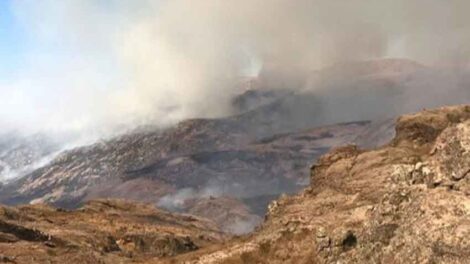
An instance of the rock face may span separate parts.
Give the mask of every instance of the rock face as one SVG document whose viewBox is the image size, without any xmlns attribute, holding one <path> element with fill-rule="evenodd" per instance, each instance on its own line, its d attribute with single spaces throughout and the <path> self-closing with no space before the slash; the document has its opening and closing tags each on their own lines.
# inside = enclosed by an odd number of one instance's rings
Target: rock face
<svg viewBox="0 0 470 264">
<path fill-rule="evenodd" d="M 173 259 L 173 263 L 468 263 L 470 256 L 470 175 L 470 106 L 456 106 L 427 111 L 402 117 L 397 121 L 395 138 L 388 144 L 380 148 L 364 151 L 352 145 L 338 148 L 321 157 L 311 170 L 311 186 L 295 196 L 284 196 L 270 204 L 268 213 L 262 226 L 252 235 L 209 250 L 182 255 Z"/>
<path fill-rule="evenodd" d="M 177 215 L 162 211 L 149 206 L 116 200 L 99 200 L 89 202 L 83 207 L 75 211 L 66 211 L 42 205 L 22 206 L 17 208 L 5 207 L 0 207 L 0 263 L 110 263 L 141 262 L 146 260 L 171 256 L 194 250 L 212 243 L 222 241 L 225 237 L 211 222 L 191 216 Z"/>
</svg>

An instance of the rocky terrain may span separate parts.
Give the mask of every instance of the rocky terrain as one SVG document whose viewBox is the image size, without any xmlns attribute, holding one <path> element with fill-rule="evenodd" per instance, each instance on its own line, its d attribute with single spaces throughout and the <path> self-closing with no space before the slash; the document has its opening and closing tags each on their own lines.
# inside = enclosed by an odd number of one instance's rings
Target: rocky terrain
<svg viewBox="0 0 470 264">
<path fill-rule="evenodd" d="M 82 207 L 74 211 L 53 208 L 45 205 L 21 206 L 16 208 L 0 206 L 0 263 L 106 263 L 143 262 L 147 260 L 172 256 L 197 249 L 210 244 L 222 242 L 226 237 L 210 222 L 190 215 L 176 215 L 159 210 L 151 206 L 116 200 L 99 200 L 89 202 Z"/>
<path fill-rule="evenodd" d="M 0 261 L 8 263 L 238 263 L 468 263 L 470 248 L 467 238 L 470 234 L 470 106 L 454 106 L 401 116 L 396 123 L 396 135 L 390 142 L 381 147 L 365 150 L 353 145 L 338 147 L 324 155 L 311 167 L 310 185 L 298 194 L 282 196 L 270 204 L 262 225 L 254 232 L 245 236 L 229 238 L 221 232 L 216 223 L 189 215 L 180 215 L 156 209 L 151 205 L 136 204 L 119 200 L 100 200 L 90 201 L 80 208 L 71 211 L 38 204 L 15 207 L 0 207 Z M 235 198 L 210 197 L 202 199 L 184 199 L 181 205 L 194 214 L 211 214 L 219 216 L 214 220 L 227 224 L 227 219 L 242 218 L 248 209 Z M 228 204 L 237 210 L 228 211 L 223 208 Z"/>
<path fill-rule="evenodd" d="M 454 106 L 402 116 L 396 124 L 396 137 L 383 147 L 365 151 L 353 145 L 337 148 L 320 158 L 311 169 L 311 185 L 296 196 L 284 196 L 270 204 L 268 213 L 262 226 L 252 235 L 234 240 L 224 246 L 213 246 L 203 250 L 169 259 L 167 263 L 467 263 L 470 258 L 470 244 L 468 240 L 470 232 L 470 106 Z"/>
<path fill-rule="evenodd" d="M 316 84 L 314 93 L 307 88 L 303 91 L 272 88 L 267 72 L 255 80 L 250 80 L 246 91 L 234 99 L 233 105 L 237 115 L 215 119 L 197 119 L 187 120 L 167 129 L 148 127 L 90 145 L 65 151 L 47 163 L 22 171 L 25 177 L 17 177 L 0 187 L 0 202 L 8 204 L 47 203 L 66 208 L 76 208 L 88 200 L 99 198 L 121 198 L 145 202 L 176 211 L 189 212 L 191 208 L 183 205 L 185 200 L 191 201 L 198 199 L 206 200 L 210 197 L 224 197 L 236 199 L 249 209 L 243 219 L 256 219 L 264 215 L 268 203 L 282 193 L 294 193 L 308 185 L 308 164 L 333 147 L 353 142 L 364 147 L 373 147 L 384 143 L 393 137 L 393 116 L 398 112 L 394 103 L 403 99 L 403 91 L 415 89 L 417 77 L 432 70 L 410 61 L 389 59 L 378 61 L 359 62 L 354 65 L 338 65 L 313 73 L 307 82 Z M 27 141 L 23 148 L 8 148 L 16 151 L 5 151 L 2 160 L 14 164 L 35 164 L 54 148 L 34 148 L 39 145 L 36 141 Z M 38 155 L 15 155 L 25 148 L 33 148 Z M 342 110 L 343 104 L 358 105 L 353 111 Z M 379 107 L 363 102 L 372 96 Z M 234 203 L 228 203 L 224 207 L 228 211 Z M 240 212 L 236 206 L 232 209 L 236 215 Z M 223 229 L 232 229 L 219 221 Z M 339 94 L 335 90 L 352 91 Z M 381 111 L 370 111 L 370 106 Z M 332 122 L 341 122 L 336 125 L 328 125 Z M 373 121 L 358 121 L 377 119 Z"/>
<path fill-rule="evenodd" d="M 31 175 L 9 184 L 2 191 L 0 195 L 2 202 L 9 204 L 32 203 L 48 203 L 67 208 L 73 208 L 90 199 L 115 197 L 146 202 L 177 211 L 191 211 L 190 207 L 181 205 L 184 200 L 224 196 L 242 199 L 248 204 L 264 203 L 264 207 L 275 197 L 281 193 L 298 191 L 308 183 L 308 166 L 315 157 L 324 153 L 331 147 L 353 141 L 359 134 L 367 129 L 369 122 L 356 122 L 306 130 L 301 132 L 277 135 L 257 140 L 234 130 L 225 130 L 224 124 L 213 124 L 221 121 L 205 120 L 191 120 L 181 124 L 174 129 L 163 133 L 153 132 L 130 135 L 62 153 L 48 165 L 34 171 Z M 255 214 L 263 215 L 266 210 L 252 209 L 253 214 L 245 216 L 254 220 Z"/>
<path fill-rule="evenodd" d="M 374 61 L 354 62 L 337 65 L 312 73 L 303 83 L 295 84 L 306 88 L 290 87 L 280 87 L 270 81 L 269 72 L 262 72 L 259 78 L 248 81 L 247 90 L 233 99 L 234 115 L 213 119 L 190 119 L 165 129 L 149 126 L 88 145 L 56 153 L 57 145 L 46 144 L 47 140 L 24 140 L 18 145 L 7 138 L 3 138 L 1 159 L 5 172 L 14 165 L 20 173 L 13 178 L 0 184 L 0 202 L 9 205 L 45 203 L 69 209 L 79 207 L 89 200 L 103 198 L 120 198 L 148 203 L 177 212 L 191 213 L 213 219 L 223 231 L 244 233 L 252 230 L 266 212 L 267 204 L 283 193 L 292 194 L 306 187 L 309 183 L 309 165 L 333 147 L 353 143 L 363 148 L 373 148 L 389 141 L 394 135 L 394 116 L 404 111 L 414 111 L 430 105 L 425 99 L 430 96 L 437 98 L 431 104 L 444 104 L 455 99 L 455 94 L 466 91 L 458 100 L 468 101 L 470 94 L 464 88 L 470 81 L 462 78 L 444 94 L 441 89 L 428 89 L 430 82 L 439 84 L 441 73 L 435 70 L 407 60 L 387 59 Z M 430 91 L 417 98 L 416 91 L 422 91 L 423 87 Z M 51 152 L 54 158 L 41 163 Z"/>
</svg>

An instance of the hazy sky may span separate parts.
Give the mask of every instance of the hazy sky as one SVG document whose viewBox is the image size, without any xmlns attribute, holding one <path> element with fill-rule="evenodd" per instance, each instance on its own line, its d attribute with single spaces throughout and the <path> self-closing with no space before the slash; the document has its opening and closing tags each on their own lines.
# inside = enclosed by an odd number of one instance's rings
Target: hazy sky
<svg viewBox="0 0 470 264">
<path fill-rule="evenodd" d="M 3 130 L 14 128 L 22 130 L 87 130 L 91 132 L 131 124 L 153 123 L 164 124 L 192 117 L 212 117 L 231 113 L 228 105 L 238 78 L 245 73 L 255 74 L 260 65 L 275 65 L 281 78 L 296 78 L 313 70 L 344 60 L 358 60 L 388 57 L 406 57 L 426 64 L 445 63 L 468 65 L 470 49 L 470 24 L 468 13 L 470 0 L 347 0 L 226 0 L 17 0 L 1 0 L 0 8 L 0 125 Z"/>
<path fill-rule="evenodd" d="M 61 129 L 65 122 L 67 129 L 81 126 L 91 121 L 91 116 L 98 101 L 93 100 L 98 97 L 102 100 L 100 93 L 106 93 L 110 89 L 117 90 L 123 81 L 119 81 L 120 71 L 111 47 L 99 37 L 100 33 L 105 35 L 109 32 L 90 31 L 91 25 L 83 23 L 83 30 L 97 35 L 81 40 L 82 33 L 73 31 L 80 29 L 81 25 L 76 28 L 69 27 L 67 16 L 73 15 L 73 1 L 65 0 L 60 4 L 54 5 L 54 1 L 14 1 L 6 0 L 0 2 L 0 97 L 2 101 L 0 108 L 0 123 L 3 128 L 8 127 L 23 129 L 42 127 L 49 129 Z M 112 1 L 94 1 L 103 5 L 92 5 L 102 9 L 93 11 L 104 15 L 113 13 Z M 82 16 L 83 22 L 89 20 L 92 16 Z M 109 17 L 110 24 L 119 22 Z"/>
</svg>

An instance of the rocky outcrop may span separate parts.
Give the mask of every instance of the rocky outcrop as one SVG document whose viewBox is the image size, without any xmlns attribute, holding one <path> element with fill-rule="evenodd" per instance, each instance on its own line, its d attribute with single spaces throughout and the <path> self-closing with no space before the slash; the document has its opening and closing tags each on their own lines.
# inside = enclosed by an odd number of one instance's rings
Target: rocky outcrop
<svg viewBox="0 0 470 264">
<path fill-rule="evenodd" d="M 254 234 L 208 251 L 183 255 L 174 259 L 175 263 L 467 263 L 470 258 L 470 244 L 468 240 L 470 231 L 470 106 L 455 106 L 426 111 L 401 117 L 397 122 L 395 139 L 383 147 L 366 151 L 353 146 L 338 148 L 323 156 L 311 169 L 311 186 L 296 196 L 284 196 L 271 204 L 264 223 Z"/>
<path fill-rule="evenodd" d="M 17 208 L 5 207 L 0 207 L 0 262 L 21 263 L 115 263 L 138 262 L 172 256 L 197 249 L 213 243 L 222 241 L 226 238 L 211 222 L 193 216 L 183 215 L 177 215 L 156 209 L 150 206 L 117 200 L 97 200 L 89 202 L 83 207 L 74 211 L 67 211 L 42 205 L 22 206 Z"/>
</svg>

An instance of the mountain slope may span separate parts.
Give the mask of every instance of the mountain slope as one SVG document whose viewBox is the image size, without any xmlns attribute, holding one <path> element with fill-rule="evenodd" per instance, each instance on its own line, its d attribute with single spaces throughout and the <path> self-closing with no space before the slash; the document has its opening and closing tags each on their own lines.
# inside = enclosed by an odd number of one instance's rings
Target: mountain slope
<svg viewBox="0 0 470 264">
<path fill-rule="evenodd" d="M 379 148 L 364 150 L 352 145 L 337 148 L 322 156 L 311 168 L 310 186 L 298 194 L 290 196 L 285 195 L 270 204 L 264 222 L 254 233 L 229 240 L 212 222 L 188 215 L 178 215 L 159 210 L 151 206 L 116 200 L 91 201 L 78 210 L 70 211 L 42 205 L 31 205 L 16 207 L 0 207 L 0 261 L 14 263 L 47 263 L 51 262 L 84 263 L 322 263 L 467 263 L 470 256 L 470 245 L 467 238 L 470 234 L 470 106 L 454 106 L 402 116 L 396 123 L 396 135 L 391 142 Z M 238 201 L 225 198 L 210 197 L 204 200 L 192 200 L 185 203 L 194 213 L 214 211 L 220 218 L 244 217 L 246 209 Z M 237 210 L 227 214 L 223 206 L 231 203 Z M 290 139 L 281 137 L 273 141 Z"/>
<path fill-rule="evenodd" d="M 0 198 L 3 203 L 11 204 L 44 202 L 64 207 L 77 207 L 88 199 L 105 198 L 120 198 L 141 201 L 180 211 L 192 211 L 189 207 L 178 204 L 180 200 L 225 196 L 241 199 L 259 215 L 263 215 L 266 210 L 259 210 L 258 204 L 266 204 L 280 193 L 297 191 L 308 184 L 308 166 L 312 160 L 324 153 L 331 147 L 351 142 L 360 134 L 367 130 L 369 122 L 356 122 L 306 130 L 301 132 L 282 134 L 257 140 L 234 130 L 224 131 L 224 127 L 214 126 L 214 120 L 196 120 L 183 123 L 173 129 L 162 133 L 154 132 L 127 135 L 113 140 L 65 152 L 49 164 L 25 177 L 4 187 L 0 194 Z M 218 217 L 209 215 L 203 215 L 207 217 Z"/>
<path fill-rule="evenodd" d="M 294 193 L 308 185 L 308 168 L 310 163 L 333 147 L 353 142 L 364 147 L 372 148 L 389 140 L 394 135 L 392 126 L 395 116 L 404 111 L 414 111 L 429 106 L 455 102 L 468 101 L 470 94 L 467 87 L 470 82 L 464 73 L 449 73 L 444 70 L 428 68 L 407 60 L 386 59 L 336 65 L 313 73 L 298 87 L 288 87 L 278 90 L 270 86 L 269 77 L 262 76 L 254 82 L 254 87 L 236 98 L 234 104 L 238 110 L 237 115 L 213 119 L 198 119 L 186 120 L 171 128 L 163 129 L 148 127 L 90 145 L 67 151 L 43 166 L 0 187 L 0 201 L 7 204 L 38 203 L 43 202 L 63 207 L 74 208 L 91 199 L 102 198 L 121 198 L 147 202 L 173 210 L 189 212 L 191 208 L 181 205 L 182 200 L 206 199 L 212 196 L 238 199 L 248 207 L 251 214 L 241 218 L 254 219 L 255 215 L 262 216 L 269 201 L 283 193 Z M 446 89 L 434 88 L 445 82 Z M 227 202 L 226 208 L 234 204 L 222 199 Z M 232 212 L 238 214 L 237 205 Z"/>
<path fill-rule="evenodd" d="M 265 221 L 260 229 L 251 236 L 233 241 L 229 244 L 178 257 L 170 262 L 175 263 L 467 263 L 470 256 L 470 245 L 467 239 L 470 233 L 470 106 L 456 106 L 427 111 L 402 117 L 397 121 L 395 138 L 388 145 L 364 152 L 353 145 L 339 148 L 321 157 L 311 170 L 311 185 L 300 194 L 289 197 L 285 196 L 271 204 Z"/>
<path fill-rule="evenodd" d="M 0 135 L 0 183 L 19 177 L 43 166 L 53 159 L 60 150 L 60 143 L 44 135 L 38 134 L 30 135 L 28 136 L 17 133 L 4 133 Z"/>
</svg>

